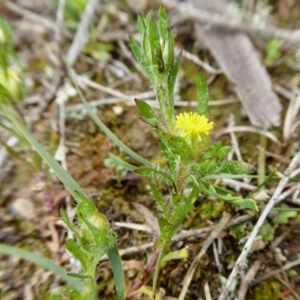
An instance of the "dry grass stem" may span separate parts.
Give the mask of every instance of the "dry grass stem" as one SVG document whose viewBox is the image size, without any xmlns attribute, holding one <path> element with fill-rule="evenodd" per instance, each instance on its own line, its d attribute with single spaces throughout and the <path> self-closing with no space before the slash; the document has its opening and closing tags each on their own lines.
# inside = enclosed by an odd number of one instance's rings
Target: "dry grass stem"
<svg viewBox="0 0 300 300">
<path fill-rule="evenodd" d="M 77 30 L 71 46 L 67 54 L 67 58 L 66 59 L 67 63 L 70 67 L 73 66 L 77 59 L 82 49 L 86 44 L 88 42 L 90 33 L 89 28 L 90 25 L 93 19 L 96 8 L 99 3 L 99 0 L 89 0 L 87 4 L 84 12 L 81 18 L 81 21 Z"/>
<path fill-rule="evenodd" d="M 261 261 L 257 260 L 251 265 L 251 266 L 243 279 L 240 286 L 238 293 L 238 300 L 242 300 L 246 299 L 246 295 L 249 285 L 253 279 L 256 275 L 259 270 L 261 265 Z"/>
<path fill-rule="evenodd" d="M 230 217 L 229 213 L 225 212 L 223 216 L 219 222 L 211 232 L 210 234 L 205 241 L 201 249 L 200 253 L 196 256 L 191 265 L 184 279 L 182 289 L 178 298 L 178 300 L 182 300 L 185 299 L 186 294 L 193 277 L 195 271 L 198 264 L 205 253 L 212 243 L 217 237 L 219 234 L 225 227 L 229 221 Z"/>
<path fill-rule="evenodd" d="M 232 132 L 251 132 L 263 135 L 265 136 L 274 142 L 278 144 L 280 144 L 280 143 L 276 137 L 276 136 L 271 133 L 270 131 L 266 131 L 259 129 L 255 127 L 249 126 L 233 126 L 235 127 L 227 128 L 223 129 L 216 132 L 216 137 L 218 137 L 224 134 Z"/>
</svg>

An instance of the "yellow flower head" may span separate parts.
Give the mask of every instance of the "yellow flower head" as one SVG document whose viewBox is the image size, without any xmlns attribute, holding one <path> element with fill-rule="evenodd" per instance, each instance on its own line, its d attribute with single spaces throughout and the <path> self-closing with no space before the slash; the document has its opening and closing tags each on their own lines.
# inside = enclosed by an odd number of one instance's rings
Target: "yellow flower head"
<svg viewBox="0 0 300 300">
<path fill-rule="evenodd" d="M 182 134 L 184 137 L 191 136 L 197 136 L 200 142 L 202 138 L 201 135 L 209 135 L 210 130 L 213 128 L 213 122 L 209 122 L 207 118 L 194 112 L 183 112 L 185 113 L 180 113 L 176 118 L 175 129 L 177 129 L 182 130 Z"/>
</svg>

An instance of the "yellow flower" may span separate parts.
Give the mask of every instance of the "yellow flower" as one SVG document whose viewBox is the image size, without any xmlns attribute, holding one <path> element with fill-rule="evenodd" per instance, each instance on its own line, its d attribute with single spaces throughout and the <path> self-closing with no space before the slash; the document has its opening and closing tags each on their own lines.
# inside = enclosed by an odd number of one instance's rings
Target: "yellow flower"
<svg viewBox="0 0 300 300">
<path fill-rule="evenodd" d="M 185 113 L 180 113 L 176 118 L 175 129 L 177 129 L 182 130 L 182 134 L 184 137 L 191 136 L 196 136 L 201 142 L 202 138 L 201 135 L 209 135 L 210 130 L 213 128 L 213 122 L 209 122 L 207 118 L 194 112 L 183 112 Z"/>
</svg>

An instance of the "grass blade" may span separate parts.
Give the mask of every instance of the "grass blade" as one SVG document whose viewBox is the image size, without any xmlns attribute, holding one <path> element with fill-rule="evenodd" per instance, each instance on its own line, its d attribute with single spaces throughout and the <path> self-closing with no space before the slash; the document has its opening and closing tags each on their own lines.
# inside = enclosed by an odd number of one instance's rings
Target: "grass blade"
<svg viewBox="0 0 300 300">
<path fill-rule="evenodd" d="M 23 259 L 34 263 L 46 269 L 51 271 L 58 276 L 68 284 L 73 287 L 80 292 L 82 291 L 82 283 L 79 281 L 71 277 L 66 273 L 65 269 L 59 266 L 52 261 L 47 258 L 32 252 L 15 247 L 3 244 L 0 244 L 0 253 L 3 254 L 12 256 L 16 256 Z"/>
</svg>

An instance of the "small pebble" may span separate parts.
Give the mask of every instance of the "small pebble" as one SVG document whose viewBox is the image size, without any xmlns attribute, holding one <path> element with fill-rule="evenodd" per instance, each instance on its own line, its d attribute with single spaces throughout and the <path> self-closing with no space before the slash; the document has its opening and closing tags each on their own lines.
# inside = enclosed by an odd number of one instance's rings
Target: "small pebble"
<svg viewBox="0 0 300 300">
<path fill-rule="evenodd" d="M 35 213 L 35 208 L 33 202 L 32 204 L 32 200 L 25 198 L 16 198 L 9 207 L 8 210 L 9 213 L 14 216 L 21 217 L 28 220 L 34 217 Z"/>
<path fill-rule="evenodd" d="M 115 115 L 120 116 L 123 112 L 124 110 L 122 106 L 113 106 L 113 110 L 115 114 Z"/>
</svg>

